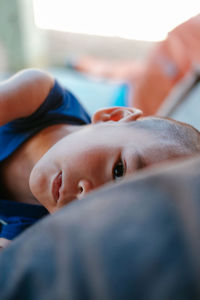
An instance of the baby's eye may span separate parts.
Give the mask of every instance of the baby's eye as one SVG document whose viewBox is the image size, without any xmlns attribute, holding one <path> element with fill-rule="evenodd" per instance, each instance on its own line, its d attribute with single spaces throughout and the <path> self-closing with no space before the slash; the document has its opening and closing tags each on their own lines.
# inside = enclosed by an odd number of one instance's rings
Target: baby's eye
<svg viewBox="0 0 200 300">
<path fill-rule="evenodd" d="M 113 179 L 116 180 L 119 178 L 124 176 L 125 172 L 124 164 L 123 164 L 122 160 L 119 160 L 115 166 L 114 165 L 113 174 Z"/>
</svg>

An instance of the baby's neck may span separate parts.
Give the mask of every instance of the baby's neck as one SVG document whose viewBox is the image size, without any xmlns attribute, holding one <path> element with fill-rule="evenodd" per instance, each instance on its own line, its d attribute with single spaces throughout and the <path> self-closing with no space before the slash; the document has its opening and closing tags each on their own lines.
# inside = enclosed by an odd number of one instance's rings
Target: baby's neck
<svg viewBox="0 0 200 300">
<path fill-rule="evenodd" d="M 3 163 L 0 170 L 2 179 L 1 180 L 4 191 L 5 197 L 13 201 L 29 203 L 34 204 L 39 204 L 37 200 L 33 196 L 30 190 L 29 185 L 29 179 L 31 171 L 34 166 L 37 162 L 54 144 L 67 135 L 68 135 L 75 131 L 80 129 L 80 126 L 68 125 L 62 124 L 54 125 L 46 128 L 41 131 L 22 145 L 14 154 Z"/>
</svg>

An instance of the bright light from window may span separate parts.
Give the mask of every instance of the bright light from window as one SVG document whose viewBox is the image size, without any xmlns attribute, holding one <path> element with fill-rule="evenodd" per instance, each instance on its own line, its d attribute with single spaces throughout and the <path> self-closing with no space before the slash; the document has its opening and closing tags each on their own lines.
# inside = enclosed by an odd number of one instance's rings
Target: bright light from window
<svg viewBox="0 0 200 300">
<path fill-rule="evenodd" d="M 179 24 L 200 12 L 200 4 L 199 0 L 181 1 L 183 0 L 170 0 L 166 1 L 156 0 L 97 0 L 33 0 L 34 4 L 34 12 L 36 25 L 40 28 L 79 33 L 109 36 L 115 36 L 133 39 L 153 41 L 160 40 L 166 37 L 167 32 Z"/>
</svg>

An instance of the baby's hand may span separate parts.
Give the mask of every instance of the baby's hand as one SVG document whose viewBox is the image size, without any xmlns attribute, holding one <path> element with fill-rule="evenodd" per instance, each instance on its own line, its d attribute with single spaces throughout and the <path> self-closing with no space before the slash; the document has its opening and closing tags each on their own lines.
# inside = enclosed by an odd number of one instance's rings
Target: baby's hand
<svg viewBox="0 0 200 300">
<path fill-rule="evenodd" d="M 1 250 L 7 246 L 11 241 L 9 240 L 4 238 L 0 238 L 0 250 Z"/>
</svg>

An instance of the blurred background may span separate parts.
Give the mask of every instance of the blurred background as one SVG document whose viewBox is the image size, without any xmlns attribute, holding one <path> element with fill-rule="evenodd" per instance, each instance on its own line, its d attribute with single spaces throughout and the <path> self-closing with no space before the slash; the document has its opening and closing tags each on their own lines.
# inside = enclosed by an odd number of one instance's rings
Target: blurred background
<svg viewBox="0 0 200 300">
<path fill-rule="evenodd" d="M 110 60 L 144 60 L 156 42 L 165 38 L 168 32 L 177 25 L 198 13 L 200 4 L 197 0 L 186 2 L 175 0 L 171 1 L 145 0 L 136 1 L 132 0 L 52 0 L 0 0 L 0 80 L 23 68 L 34 67 L 46 69 L 51 72 L 83 99 L 91 112 L 97 108 L 91 106 L 91 100 L 97 95 L 106 102 L 121 104 L 125 103 L 128 91 L 128 87 L 122 83 L 118 84 L 112 82 L 99 80 L 85 76 L 69 68 L 69 62 L 86 55 Z"/>
</svg>

